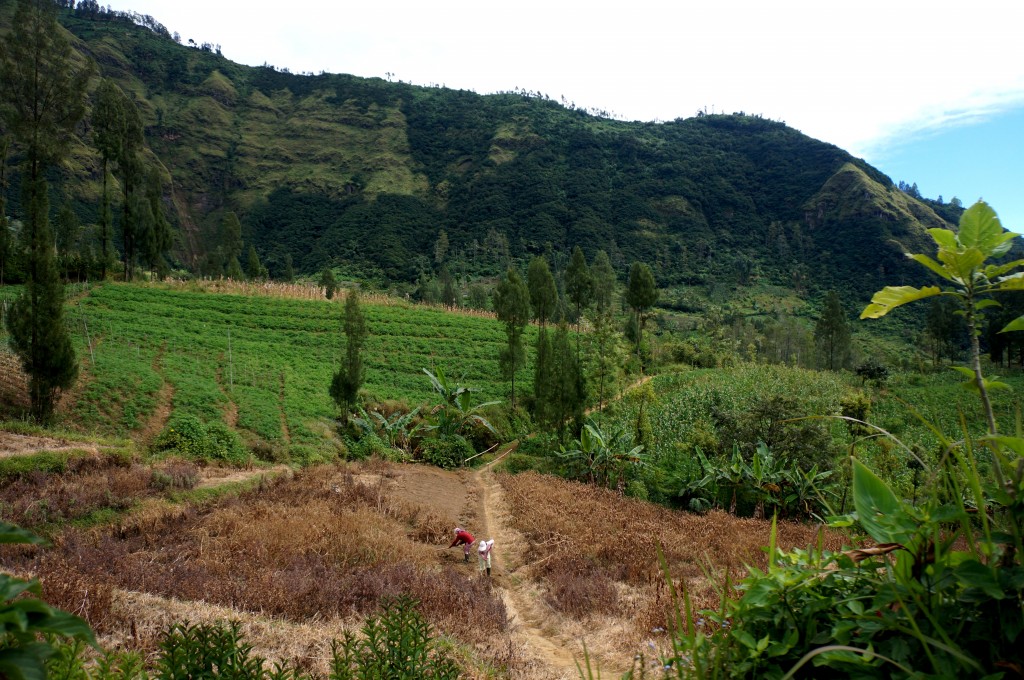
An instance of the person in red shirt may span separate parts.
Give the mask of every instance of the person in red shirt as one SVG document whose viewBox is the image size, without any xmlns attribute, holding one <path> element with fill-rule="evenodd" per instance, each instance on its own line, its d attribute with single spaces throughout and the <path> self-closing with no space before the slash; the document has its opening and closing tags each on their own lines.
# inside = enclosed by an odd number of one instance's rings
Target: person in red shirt
<svg viewBox="0 0 1024 680">
<path fill-rule="evenodd" d="M 471 544 L 473 544 L 475 540 L 472 534 L 460 527 L 454 528 L 455 537 L 449 548 L 454 547 L 458 545 L 462 545 L 464 549 L 464 561 L 469 562 L 470 548 Z"/>
</svg>

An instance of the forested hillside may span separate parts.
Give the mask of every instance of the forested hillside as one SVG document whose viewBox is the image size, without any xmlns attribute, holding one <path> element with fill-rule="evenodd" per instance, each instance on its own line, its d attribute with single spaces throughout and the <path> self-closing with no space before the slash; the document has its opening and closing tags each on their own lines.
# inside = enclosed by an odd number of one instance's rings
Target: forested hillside
<svg viewBox="0 0 1024 680">
<path fill-rule="evenodd" d="M 137 105 L 144 125 L 146 157 L 165 177 L 165 209 L 179 236 L 173 255 L 178 265 L 197 271 L 225 264 L 210 255 L 223 245 L 222 220 L 228 211 L 239 215 L 246 249 L 252 244 L 271 276 L 283 276 L 289 254 L 297 272 L 314 273 L 329 265 L 385 281 L 409 281 L 444 264 L 456 275 L 498 274 L 511 259 L 547 251 L 556 267 L 578 243 L 590 258 L 599 249 L 607 250 L 621 275 L 634 259 L 649 263 L 660 286 L 716 283 L 730 290 L 760 281 L 810 295 L 832 287 L 867 293 L 888 282 L 918 275 L 905 267 L 900 245 L 915 252 L 924 229 L 946 224 L 929 205 L 899 190 L 888 177 L 839 148 L 808 137 L 782 123 L 748 115 L 704 115 L 662 123 L 625 122 L 598 117 L 533 92 L 487 95 L 335 74 L 298 75 L 269 66 L 253 68 L 232 63 L 215 46 L 178 39 L 152 18 L 103 11 L 94 3 L 80 3 L 76 9 L 62 9 L 60 19 L 78 52 L 95 60 L 101 77 L 114 80 Z M 88 114 L 61 187 L 83 224 L 97 223 L 102 168 Z M 18 218 L 18 176 L 8 186 L 9 213 Z M 0 8 L 0 30 L 6 31 L 14 11 Z M 447 250 L 434 248 L 443 230 L 449 243 Z"/>
</svg>

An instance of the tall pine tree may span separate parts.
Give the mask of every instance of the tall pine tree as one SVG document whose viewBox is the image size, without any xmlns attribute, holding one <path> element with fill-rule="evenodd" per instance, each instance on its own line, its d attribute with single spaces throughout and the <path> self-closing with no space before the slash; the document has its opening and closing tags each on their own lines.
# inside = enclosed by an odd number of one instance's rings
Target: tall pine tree
<svg viewBox="0 0 1024 680">
<path fill-rule="evenodd" d="M 815 326 L 814 337 L 821 359 L 820 366 L 828 370 L 839 370 L 846 367 L 849 362 L 851 346 L 851 335 L 847 317 L 838 294 L 834 291 L 829 291 L 826 295 L 822 313 Z"/>
<path fill-rule="evenodd" d="M 70 46 L 56 20 L 56 5 L 50 0 L 19 0 L 11 32 L 0 43 L 0 80 L 5 84 L 0 91 L 0 116 L 16 142 L 24 149 L 22 180 L 24 214 L 23 245 L 27 254 L 25 290 L 12 307 L 7 317 L 10 341 L 28 374 L 32 415 L 39 421 L 49 421 L 59 392 L 72 385 L 78 374 L 78 364 L 63 318 L 64 289 L 55 261 L 54 242 L 49 223 L 49 203 L 46 170 L 65 159 L 75 126 L 84 116 L 86 85 L 93 72 L 92 62 L 73 70 Z"/>
<path fill-rule="evenodd" d="M 345 342 L 341 366 L 334 376 L 329 390 L 332 397 L 343 411 L 349 412 L 354 409 L 358 401 L 358 393 L 364 381 L 365 373 L 362 357 L 362 351 L 368 332 L 365 316 L 362 310 L 358 294 L 355 290 L 350 290 L 346 297 L 343 327 Z"/>
<path fill-rule="evenodd" d="M 496 288 L 493 297 L 495 313 L 499 321 L 504 324 L 506 332 L 506 343 L 499 355 L 499 365 L 504 378 L 511 381 L 511 406 L 515 410 L 515 374 L 526 362 L 526 356 L 522 341 L 523 332 L 530 319 L 530 293 L 522 279 L 514 269 L 509 268 L 508 272 Z"/>
</svg>

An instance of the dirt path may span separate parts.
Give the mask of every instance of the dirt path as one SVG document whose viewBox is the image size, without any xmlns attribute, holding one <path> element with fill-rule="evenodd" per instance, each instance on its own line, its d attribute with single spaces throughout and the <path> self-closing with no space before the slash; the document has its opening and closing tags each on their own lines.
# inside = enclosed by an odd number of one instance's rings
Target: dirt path
<svg viewBox="0 0 1024 680">
<path fill-rule="evenodd" d="M 162 383 L 156 397 L 156 406 L 138 434 L 138 441 L 144 446 L 149 446 L 168 423 L 172 412 L 172 407 L 175 390 L 174 385 L 164 379 L 161 362 L 166 348 L 166 343 L 159 348 L 152 362 L 152 370 L 161 377 Z"/>
<path fill-rule="evenodd" d="M 495 547 L 492 557 L 492 579 L 505 605 L 514 629 L 510 632 L 522 645 L 535 668 L 530 677 L 579 680 L 580 674 L 577 664 L 584 661 L 584 640 L 577 636 L 565 633 L 562 616 L 548 605 L 536 583 L 525 574 L 530 565 L 525 563 L 526 539 L 512 527 L 510 513 L 504 499 L 503 489 L 493 472 L 493 467 L 516 448 L 512 445 L 508 447 L 492 461 L 469 477 L 469 483 L 476 488 L 480 509 L 477 519 L 480 539 L 494 539 Z M 618 677 L 620 673 L 611 670 L 606 663 L 601 663 L 603 674 L 609 677 Z"/>
<path fill-rule="evenodd" d="M 479 536 L 495 540 L 495 549 L 492 556 L 492 574 L 514 628 L 511 633 L 518 638 L 529 656 L 546 669 L 545 678 L 579 678 L 575 657 L 583 651 L 577 642 L 564 639 L 557 632 L 557 615 L 542 601 L 540 593 L 533 589 L 516 573 L 520 567 L 525 544 L 522 536 L 510 526 L 507 509 L 504 503 L 501 486 L 490 471 L 490 465 L 474 474 L 473 481 L 479 485 L 481 509 Z"/>
<path fill-rule="evenodd" d="M 653 379 L 654 375 L 643 375 L 636 381 L 622 389 L 619 393 L 604 401 L 604 406 L 608 406 L 609 404 L 621 399 L 631 391 L 645 384 Z M 587 416 L 592 414 L 600 409 L 602 405 L 598 404 L 591 407 L 585 410 L 584 415 Z"/>
</svg>

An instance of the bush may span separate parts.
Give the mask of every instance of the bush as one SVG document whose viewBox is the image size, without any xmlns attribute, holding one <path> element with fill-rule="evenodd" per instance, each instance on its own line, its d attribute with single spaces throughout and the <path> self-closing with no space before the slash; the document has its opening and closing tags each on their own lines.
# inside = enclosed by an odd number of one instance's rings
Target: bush
<svg viewBox="0 0 1024 680">
<path fill-rule="evenodd" d="M 421 448 L 421 457 L 424 462 L 446 469 L 451 469 L 461 466 L 467 458 L 473 456 L 476 452 L 466 439 L 460 436 L 456 435 L 447 437 L 430 438 L 423 440 Z"/>
<path fill-rule="evenodd" d="M 644 501 L 648 501 L 649 497 L 647 488 L 643 481 L 639 479 L 635 479 L 630 481 L 625 490 L 625 495 L 629 497 Z"/>
<path fill-rule="evenodd" d="M 250 456 L 237 432 L 228 427 L 225 423 L 217 421 L 206 424 L 208 454 L 210 458 L 236 465 L 243 465 L 250 461 Z"/>
<path fill-rule="evenodd" d="M 175 453 L 185 458 L 203 461 L 219 461 L 241 466 L 248 462 L 250 457 L 239 435 L 222 422 L 216 421 L 206 424 L 196 416 L 175 414 L 151 446 L 154 451 L 162 453 Z"/>
<path fill-rule="evenodd" d="M 375 432 L 364 433 L 358 440 L 353 442 L 348 446 L 349 458 L 355 460 L 363 460 L 374 456 L 386 459 L 390 448 L 386 442 Z"/>
<path fill-rule="evenodd" d="M 331 462 L 337 458 L 336 452 L 331 451 L 309 445 L 299 444 L 293 444 L 288 449 L 288 457 L 291 463 L 305 467 L 311 465 Z"/>
</svg>

